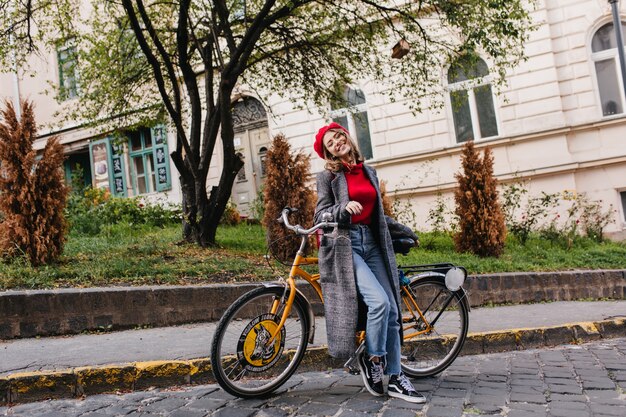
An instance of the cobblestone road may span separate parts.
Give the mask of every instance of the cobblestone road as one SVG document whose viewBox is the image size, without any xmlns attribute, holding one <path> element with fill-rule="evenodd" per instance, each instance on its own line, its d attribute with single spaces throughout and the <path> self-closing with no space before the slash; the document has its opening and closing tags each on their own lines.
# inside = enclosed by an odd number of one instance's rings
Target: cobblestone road
<svg viewBox="0 0 626 417">
<path fill-rule="evenodd" d="M 272 398 L 261 400 L 242 400 L 233 398 L 214 385 L 152 390 L 119 395 L 97 395 L 78 400 L 59 400 L 17 405 L 13 407 L 0 407 L 0 415 L 32 417 L 45 416 L 99 417 L 112 416 L 235 417 L 339 416 L 344 417 L 407 417 L 412 416 L 443 417 L 493 415 L 512 417 L 553 417 L 626 416 L 626 339 L 615 339 L 579 345 L 548 349 L 512 352 L 460 358 L 444 373 L 434 378 L 415 380 L 415 386 L 429 398 L 426 405 L 413 405 L 397 399 L 379 399 L 364 392 L 360 376 L 352 376 L 341 370 L 298 374 Z"/>
</svg>

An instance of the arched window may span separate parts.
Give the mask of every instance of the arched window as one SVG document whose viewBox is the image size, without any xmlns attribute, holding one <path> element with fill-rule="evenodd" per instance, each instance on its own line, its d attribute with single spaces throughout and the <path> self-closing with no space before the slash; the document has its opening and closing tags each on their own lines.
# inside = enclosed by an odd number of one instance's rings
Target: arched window
<svg viewBox="0 0 626 417">
<path fill-rule="evenodd" d="M 457 143 L 468 141 L 498 136 L 498 129 L 492 90 L 489 78 L 489 70 L 487 65 L 481 58 L 469 56 L 463 56 L 450 66 L 448 73 L 448 88 L 450 92 L 450 99 Z"/>
<path fill-rule="evenodd" d="M 331 116 L 334 121 L 340 124 L 348 129 L 352 137 L 356 139 L 360 151 L 365 159 L 370 159 L 373 157 L 367 109 L 366 99 L 364 93 L 359 89 L 353 88 L 346 86 L 343 95 L 342 100 L 331 104 Z"/>
<path fill-rule="evenodd" d="M 607 23 L 598 29 L 594 34 L 592 38 L 591 47 L 592 52 L 591 57 L 594 64 L 603 117 L 624 113 L 624 88 L 620 70 L 613 23 Z M 622 31 L 626 34 L 626 25 L 622 21 Z"/>
<path fill-rule="evenodd" d="M 234 128 L 236 133 L 246 130 L 267 126 L 268 124 L 266 111 L 261 102 L 253 97 L 244 97 L 232 105 L 232 115 Z"/>
</svg>

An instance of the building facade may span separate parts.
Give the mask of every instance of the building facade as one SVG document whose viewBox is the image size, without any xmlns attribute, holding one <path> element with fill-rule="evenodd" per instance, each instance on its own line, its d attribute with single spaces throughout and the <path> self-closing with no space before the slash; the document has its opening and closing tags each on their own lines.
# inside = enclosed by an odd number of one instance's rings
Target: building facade
<svg viewBox="0 0 626 417">
<path fill-rule="evenodd" d="M 481 59 L 471 72 L 455 71 L 454 64 L 442 73 L 445 101 L 444 109 L 413 114 L 405 103 L 389 101 L 376 84 L 365 80 L 344 89 L 350 109 L 328 108 L 331 118 L 349 128 L 369 163 L 375 167 L 391 195 L 402 200 L 419 230 L 429 229 L 428 213 L 440 195 L 449 200 L 456 185 L 454 174 L 460 170 L 460 155 L 464 141 L 473 139 L 479 149 L 489 145 L 494 154 L 495 174 L 501 182 L 523 180 L 528 182 L 531 196 L 541 193 L 586 194 L 591 200 L 602 201 L 603 210 L 615 209 L 613 221 L 605 230 L 617 238 L 626 238 L 626 84 L 620 68 L 610 5 L 607 0 L 539 0 L 533 17 L 538 26 L 525 46 L 528 59 L 508 74 L 506 87 L 497 95 L 491 83 L 489 62 Z M 95 136 L 76 124 L 57 131 L 42 132 L 41 143 L 52 134 L 60 134 L 68 155 L 68 176 L 76 165 L 88 166 L 86 180 L 95 186 L 108 187 L 114 194 L 180 201 L 180 188 L 174 166 L 167 156 L 174 145 L 174 135 L 162 126 L 128 133 L 125 141 Z M 319 127 L 329 122 L 318 109 L 300 110 L 291 100 L 269 97 L 267 109 L 254 96 L 243 93 L 234 100 L 235 144 L 245 162 L 233 189 L 233 200 L 243 213 L 247 213 L 263 182 L 265 156 L 273 135 L 283 132 L 294 148 L 311 154 L 313 173 L 323 170 L 323 163 L 312 151 L 313 136 Z M 63 50 L 57 50 L 38 63 L 41 67 L 34 78 L 20 78 L 20 72 L 0 74 L 0 95 L 11 100 L 18 96 L 35 100 L 38 121 L 44 125 L 51 121 L 58 106 L 72 105 L 77 80 Z M 65 101 L 58 103 L 42 92 L 48 82 L 56 82 L 66 90 Z M 218 145 L 209 174 L 209 186 L 217 184 L 220 173 L 221 150 Z M 619 4 L 622 25 L 626 33 L 626 6 Z"/>
</svg>

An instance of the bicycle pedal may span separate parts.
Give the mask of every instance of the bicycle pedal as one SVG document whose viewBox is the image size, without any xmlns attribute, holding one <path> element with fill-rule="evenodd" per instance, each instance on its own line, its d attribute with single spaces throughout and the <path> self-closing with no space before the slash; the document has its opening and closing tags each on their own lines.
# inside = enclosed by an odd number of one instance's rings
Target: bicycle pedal
<svg viewBox="0 0 626 417">
<path fill-rule="evenodd" d="M 344 368 L 346 372 L 347 372 L 352 375 L 360 375 L 361 372 L 360 369 L 353 368 L 351 367 L 347 367 L 349 368 Z"/>
</svg>

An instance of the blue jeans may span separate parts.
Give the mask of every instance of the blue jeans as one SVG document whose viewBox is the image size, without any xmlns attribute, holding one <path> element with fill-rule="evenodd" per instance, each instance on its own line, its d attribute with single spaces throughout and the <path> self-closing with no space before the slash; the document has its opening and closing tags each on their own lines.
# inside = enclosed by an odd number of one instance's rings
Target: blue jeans
<svg viewBox="0 0 626 417">
<path fill-rule="evenodd" d="M 400 373 L 400 326 L 398 322 L 398 309 L 381 250 L 369 227 L 364 225 L 352 225 L 350 231 L 355 276 L 358 290 L 368 308 L 366 330 L 366 349 L 368 354 L 372 356 L 386 356 L 387 361 L 386 374 L 395 375 Z"/>
</svg>

